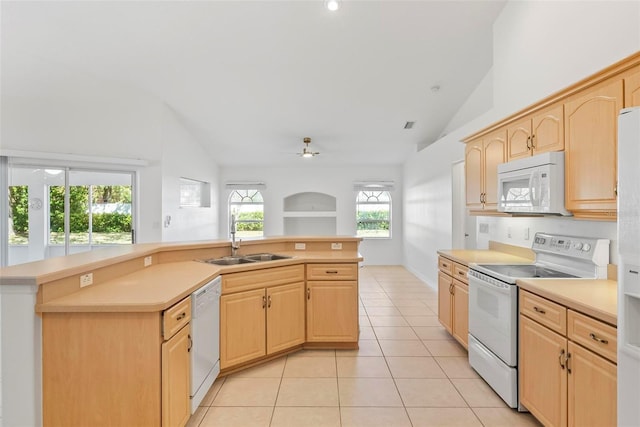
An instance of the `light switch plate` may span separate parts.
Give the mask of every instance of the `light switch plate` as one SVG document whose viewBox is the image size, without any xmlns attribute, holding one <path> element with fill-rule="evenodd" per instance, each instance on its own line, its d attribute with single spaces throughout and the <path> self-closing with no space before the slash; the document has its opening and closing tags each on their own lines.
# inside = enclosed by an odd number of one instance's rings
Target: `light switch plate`
<svg viewBox="0 0 640 427">
<path fill-rule="evenodd" d="M 152 265 L 152 256 L 146 256 L 144 259 L 144 266 L 147 267 Z"/>
<path fill-rule="evenodd" d="M 306 244 L 304 243 L 295 243 L 295 250 L 305 250 L 306 248 Z"/>
<path fill-rule="evenodd" d="M 342 243 L 331 243 L 331 249 L 334 250 L 341 250 L 342 248 Z"/>
</svg>

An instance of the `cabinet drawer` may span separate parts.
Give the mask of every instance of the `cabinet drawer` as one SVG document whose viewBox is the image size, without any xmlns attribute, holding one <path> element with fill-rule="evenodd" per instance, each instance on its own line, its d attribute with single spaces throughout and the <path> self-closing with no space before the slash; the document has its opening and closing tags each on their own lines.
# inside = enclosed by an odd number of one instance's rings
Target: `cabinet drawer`
<svg viewBox="0 0 640 427">
<path fill-rule="evenodd" d="M 349 264 L 308 264 L 307 267 L 306 276 L 307 280 L 357 280 L 358 276 L 358 268 L 357 264 L 351 263 Z"/>
<path fill-rule="evenodd" d="M 222 294 L 241 291 L 303 281 L 304 279 L 304 264 L 264 269 L 227 274 L 222 275 Z"/>
<path fill-rule="evenodd" d="M 520 313 L 521 313 L 549 328 L 563 335 L 566 335 L 567 325 L 567 321 L 566 308 L 562 306 L 543 298 L 525 291 L 520 291 Z"/>
<path fill-rule="evenodd" d="M 163 336 L 164 340 L 168 340 L 180 330 L 185 325 L 191 321 L 191 298 L 187 297 L 163 312 Z"/>
<path fill-rule="evenodd" d="M 575 342 L 616 363 L 617 363 L 617 329 L 614 327 L 571 310 L 568 310 L 567 321 L 567 336 L 570 340 Z"/>
<path fill-rule="evenodd" d="M 438 259 L 438 266 L 440 270 L 446 274 L 451 275 L 453 275 L 454 267 L 454 262 L 448 259 L 441 256 L 439 256 Z"/>
<path fill-rule="evenodd" d="M 458 263 L 454 263 L 453 272 L 453 277 L 458 280 L 466 284 L 468 284 L 468 279 L 467 275 L 469 270 L 468 267 Z"/>
</svg>

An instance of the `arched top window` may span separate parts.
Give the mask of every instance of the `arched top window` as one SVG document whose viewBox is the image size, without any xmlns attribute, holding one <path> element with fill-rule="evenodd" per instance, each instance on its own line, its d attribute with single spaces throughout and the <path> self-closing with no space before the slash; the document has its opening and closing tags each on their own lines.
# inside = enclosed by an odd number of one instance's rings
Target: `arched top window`
<svg viewBox="0 0 640 427">
<path fill-rule="evenodd" d="M 367 238 L 391 238 L 391 197 L 389 191 L 383 191 L 375 190 L 373 191 L 359 191 L 356 200 L 356 208 L 357 236 Z"/>
<path fill-rule="evenodd" d="M 264 204 L 262 195 L 260 191 L 255 189 L 247 189 L 245 190 L 233 190 L 229 197 L 229 218 L 233 214 L 236 218 L 236 237 L 262 237 L 264 234 Z"/>
</svg>

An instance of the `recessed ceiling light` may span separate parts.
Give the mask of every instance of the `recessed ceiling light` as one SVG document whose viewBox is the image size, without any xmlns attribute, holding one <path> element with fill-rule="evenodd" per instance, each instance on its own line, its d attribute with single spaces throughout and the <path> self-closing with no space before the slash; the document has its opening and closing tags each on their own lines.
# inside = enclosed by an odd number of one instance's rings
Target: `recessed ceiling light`
<svg viewBox="0 0 640 427">
<path fill-rule="evenodd" d="M 338 0 L 326 0 L 325 3 L 326 8 L 331 11 L 336 11 L 340 8 L 340 4 Z"/>
<path fill-rule="evenodd" d="M 415 123 L 415 121 L 407 121 L 404 126 L 404 129 L 412 129 Z"/>
</svg>

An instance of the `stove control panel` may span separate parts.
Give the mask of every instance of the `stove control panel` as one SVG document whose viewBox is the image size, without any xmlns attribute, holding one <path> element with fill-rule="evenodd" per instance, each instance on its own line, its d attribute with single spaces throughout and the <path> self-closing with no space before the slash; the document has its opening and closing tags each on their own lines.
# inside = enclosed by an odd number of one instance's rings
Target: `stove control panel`
<svg viewBox="0 0 640 427">
<path fill-rule="evenodd" d="M 584 237 L 557 235 L 539 232 L 535 235 L 532 247 L 533 252 L 541 252 L 553 254 L 558 254 L 575 258 L 592 261 L 597 264 L 600 262 L 608 263 L 609 249 L 610 240 L 606 239 L 600 239 Z"/>
</svg>

